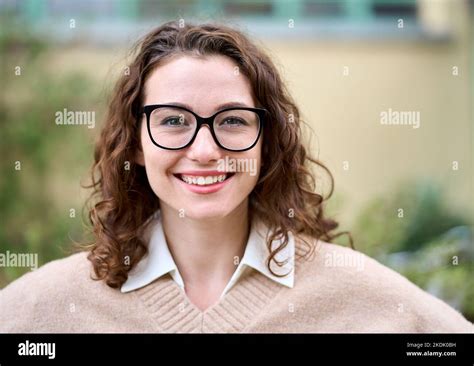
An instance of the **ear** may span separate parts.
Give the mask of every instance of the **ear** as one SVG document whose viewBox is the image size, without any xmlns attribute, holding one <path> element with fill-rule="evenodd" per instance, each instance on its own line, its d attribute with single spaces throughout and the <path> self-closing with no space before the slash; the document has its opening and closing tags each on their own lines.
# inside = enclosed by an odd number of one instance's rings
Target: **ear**
<svg viewBox="0 0 474 366">
<path fill-rule="evenodd" d="M 142 147 L 138 147 L 135 153 L 135 156 L 134 160 L 136 164 L 143 166 L 145 166 L 144 154 L 141 148 Z"/>
<path fill-rule="evenodd" d="M 137 145 L 135 151 L 134 158 L 134 162 L 139 165 L 144 167 L 145 165 L 145 161 L 144 157 L 143 148 L 142 146 L 140 132 L 138 134 L 138 140 Z M 141 131 L 141 125 L 142 127 L 141 121 L 138 125 L 138 131 Z"/>
</svg>

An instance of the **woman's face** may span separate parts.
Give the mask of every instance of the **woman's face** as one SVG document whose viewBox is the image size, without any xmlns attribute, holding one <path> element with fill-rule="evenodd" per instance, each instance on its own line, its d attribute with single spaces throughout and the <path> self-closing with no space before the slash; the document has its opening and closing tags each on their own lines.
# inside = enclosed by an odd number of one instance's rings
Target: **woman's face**
<svg viewBox="0 0 474 366">
<path fill-rule="evenodd" d="M 137 163 L 145 167 L 150 185 L 160 201 L 160 207 L 164 210 L 172 209 L 182 216 L 195 219 L 208 219 L 225 217 L 238 209 L 247 210 L 248 197 L 257 183 L 261 163 L 262 137 L 252 149 L 242 152 L 230 152 L 217 146 L 207 125 L 201 127 L 192 145 L 180 150 L 168 150 L 160 148 L 153 144 L 148 134 L 145 114 L 142 119 L 140 134 L 142 150 L 137 156 Z M 246 77 L 239 72 L 236 64 L 228 57 L 217 55 L 203 57 L 180 56 L 172 59 L 156 68 L 150 75 L 145 85 L 144 105 L 157 104 L 177 104 L 186 105 L 190 110 L 203 117 L 211 116 L 230 103 L 236 103 L 249 107 L 255 107 L 250 83 Z M 226 171 L 239 170 L 232 174 L 226 174 L 226 179 L 222 183 L 223 167 Z"/>
</svg>

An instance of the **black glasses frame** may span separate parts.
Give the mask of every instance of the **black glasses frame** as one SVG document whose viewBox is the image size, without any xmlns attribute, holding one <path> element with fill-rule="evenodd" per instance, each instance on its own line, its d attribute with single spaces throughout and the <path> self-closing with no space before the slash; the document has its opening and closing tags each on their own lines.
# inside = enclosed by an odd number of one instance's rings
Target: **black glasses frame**
<svg viewBox="0 0 474 366">
<path fill-rule="evenodd" d="M 144 113 L 146 114 L 148 134 L 152 142 L 157 146 L 163 149 L 170 150 L 180 150 L 192 145 L 202 125 L 208 125 L 215 143 L 221 148 L 228 151 L 239 152 L 249 150 L 255 146 L 259 139 L 264 125 L 264 120 L 267 110 L 262 108 L 236 107 L 223 109 L 217 112 L 213 115 L 209 117 L 201 117 L 189 109 L 179 106 L 167 104 L 155 104 L 153 105 L 145 105 L 140 111 L 140 116 Z M 150 121 L 150 115 L 154 110 L 162 107 L 179 109 L 191 113 L 196 119 L 196 129 L 192 138 L 187 144 L 177 148 L 171 148 L 160 145 L 154 140 L 151 132 Z M 255 112 L 258 116 L 260 121 L 258 134 L 253 144 L 247 148 L 241 149 L 231 149 L 224 146 L 219 142 L 215 133 L 213 124 L 216 116 L 223 112 L 229 111 L 230 110 L 243 110 Z"/>
</svg>

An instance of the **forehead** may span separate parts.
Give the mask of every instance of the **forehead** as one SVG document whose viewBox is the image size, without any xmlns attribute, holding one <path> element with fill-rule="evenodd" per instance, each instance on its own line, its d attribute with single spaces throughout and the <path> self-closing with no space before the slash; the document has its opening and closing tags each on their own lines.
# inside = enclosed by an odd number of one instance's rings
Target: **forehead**
<svg viewBox="0 0 474 366">
<path fill-rule="evenodd" d="M 183 103 L 192 107 L 195 112 L 204 115 L 208 115 L 214 112 L 216 106 L 231 102 L 241 103 L 253 107 L 254 103 L 252 90 L 249 80 L 240 71 L 236 63 L 230 58 L 220 55 L 214 55 L 205 57 L 181 56 L 173 58 L 155 68 L 151 73 L 145 84 L 145 104 Z"/>
</svg>

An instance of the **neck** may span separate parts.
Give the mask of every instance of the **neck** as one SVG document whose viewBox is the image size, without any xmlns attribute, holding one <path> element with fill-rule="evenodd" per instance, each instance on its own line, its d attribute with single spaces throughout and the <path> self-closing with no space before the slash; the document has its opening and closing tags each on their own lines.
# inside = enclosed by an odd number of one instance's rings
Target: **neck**
<svg viewBox="0 0 474 366">
<path fill-rule="evenodd" d="M 217 293 L 222 292 L 237 267 L 238 262 L 234 261 L 236 256 L 241 259 L 244 253 L 249 234 L 248 199 L 226 217 L 207 219 L 196 219 L 185 217 L 180 217 L 179 212 L 163 203 L 161 205 L 161 213 L 163 228 L 169 249 L 171 253 L 185 284 L 186 291 L 194 289 L 199 290 L 212 289 Z"/>
</svg>

